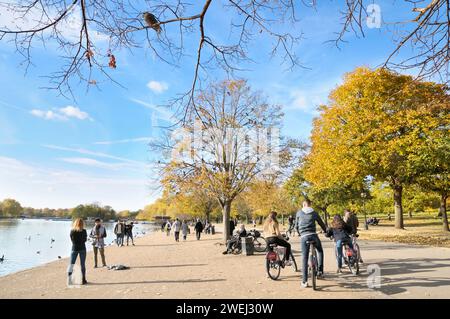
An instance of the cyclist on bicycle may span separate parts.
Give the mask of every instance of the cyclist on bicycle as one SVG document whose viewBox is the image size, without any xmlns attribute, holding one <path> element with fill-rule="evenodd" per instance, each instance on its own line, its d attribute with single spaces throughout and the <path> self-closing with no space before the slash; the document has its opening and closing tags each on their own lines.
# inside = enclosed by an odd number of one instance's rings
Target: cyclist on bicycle
<svg viewBox="0 0 450 319">
<path fill-rule="evenodd" d="M 337 273 L 342 273 L 342 265 L 343 255 L 342 250 L 344 244 L 347 244 L 353 250 L 353 245 L 351 239 L 349 235 L 352 231 L 352 229 L 349 225 L 345 223 L 341 216 L 337 214 L 334 217 L 331 226 L 327 231 L 326 237 L 330 237 L 332 236 L 334 240 L 336 245 L 337 257 Z"/>
<path fill-rule="evenodd" d="M 346 224 L 351 228 L 351 230 L 350 234 L 357 234 L 357 230 L 359 225 L 359 222 L 357 216 L 348 209 L 347 208 L 344 212 L 344 217 L 343 219 Z"/>
<path fill-rule="evenodd" d="M 346 224 L 351 227 L 351 232 L 348 234 L 358 237 L 357 232 L 359 224 L 359 222 L 357 216 L 352 212 L 348 209 L 347 208 L 344 212 L 344 217 L 343 219 Z M 360 251 L 358 251 L 359 258 L 359 262 L 362 263 L 364 263 L 363 262 Z"/>
<path fill-rule="evenodd" d="M 271 244 L 275 244 L 286 248 L 286 252 L 283 258 L 283 261 L 286 266 L 290 266 L 291 264 L 290 258 L 291 254 L 291 244 L 286 241 L 283 237 L 279 229 L 279 224 L 277 220 L 277 212 L 272 211 L 266 219 L 264 223 L 263 228 L 264 236 L 266 240 L 268 245 Z"/>
<path fill-rule="evenodd" d="M 326 227 L 323 221 L 319 215 L 311 206 L 311 201 L 307 199 L 303 203 L 303 208 L 297 212 L 295 221 L 297 230 L 300 235 L 301 239 L 302 263 L 302 272 L 303 274 L 301 287 L 305 288 L 308 287 L 307 281 L 308 275 L 308 260 L 310 247 L 306 242 L 315 242 L 315 246 L 318 254 L 318 269 L 317 278 L 323 278 L 323 274 L 324 256 L 321 242 L 316 232 L 316 221 L 325 233 L 326 231 Z"/>
</svg>

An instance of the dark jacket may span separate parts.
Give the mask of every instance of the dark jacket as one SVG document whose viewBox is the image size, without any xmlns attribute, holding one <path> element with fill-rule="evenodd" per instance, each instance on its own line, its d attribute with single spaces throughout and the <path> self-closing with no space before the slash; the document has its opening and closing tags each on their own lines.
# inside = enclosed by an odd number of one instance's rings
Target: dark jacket
<svg viewBox="0 0 450 319">
<path fill-rule="evenodd" d="M 132 230 L 134 226 L 135 225 L 127 224 L 129 225 L 125 225 L 124 234 L 130 236 L 132 236 Z"/>
<path fill-rule="evenodd" d="M 344 220 L 349 227 L 350 225 L 351 230 L 350 234 L 355 234 L 357 233 L 357 229 L 359 225 L 359 222 L 357 217 L 355 214 L 351 213 L 346 221 L 345 217 Z"/>
<path fill-rule="evenodd" d="M 70 236 L 72 243 L 72 251 L 86 251 L 86 248 L 85 243 L 87 240 L 87 233 L 85 229 L 81 230 L 83 231 L 79 231 L 71 230 L 70 235 Z"/>
<path fill-rule="evenodd" d="M 341 240 L 350 241 L 350 237 L 349 234 L 351 234 L 352 230 L 352 228 L 348 225 L 345 223 L 343 223 L 343 226 L 338 228 L 334 228 L 332 227 L 327 230 L 327 237 L 329 237 L 333 236 L 334 240 L 336 241 Z"/>
<path fill-rule="evenodd" d="M 203 224 L 199 221 L 195 224 L 194 228 L 196 231 L 197 232 L 202 232 L 203 230 Z"/>
<path fill-rule="evenodd" d="M 307 207 L 297 212 L 296 217 L 295 224 L 296 222 L 296 228 L 300 236 L 305 236 L 313 234 L 316 234 L 316 221 L 320 226 L 325 233 L 326 227 L 319 214 L 309 207 Z"/>
</svg>

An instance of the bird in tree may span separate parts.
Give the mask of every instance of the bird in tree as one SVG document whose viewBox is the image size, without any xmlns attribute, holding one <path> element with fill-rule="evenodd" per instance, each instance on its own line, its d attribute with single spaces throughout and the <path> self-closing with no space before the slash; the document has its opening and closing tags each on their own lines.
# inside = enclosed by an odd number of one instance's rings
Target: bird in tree
<svg viewBox="0 0 450 319">
<path fill-rule="evenodd" d="M 160 27 L 158 19 L 151 13 L 147 12 L 143 12 L 143 17 L 147 25 L 153 29 L 158 33 L 162 32 L 161 31 L 161 27 Z"/>
</svg>

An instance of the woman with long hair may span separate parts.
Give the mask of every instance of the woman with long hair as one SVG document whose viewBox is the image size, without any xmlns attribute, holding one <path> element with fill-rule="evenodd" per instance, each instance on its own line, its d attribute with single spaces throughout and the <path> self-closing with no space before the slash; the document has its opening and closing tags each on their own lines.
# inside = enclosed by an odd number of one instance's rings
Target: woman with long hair
<svg viewBox="0 0 450 319">
<path fill-rule="evenodd" d="M 265 237 L 268 244 L 276 244 L 279 246 L 285 247 L 286 251 L 285 255 L 283 259 L 286 265 L 290 265 L 291 247 L 290 243 L 287 242 L 283 237 L 279 229 L 279 224 L 277 218 L 277 211 L 272 211 L 266 219 L 263 226 L 264 237 Z"/>
<path fill-rule="evenodd" d="M 72 244 L 72 247 L 70 259 L 70 263 L 68 271 L 68 284 L 71 285 L 71 278 L 73 270 L 74 265 L 79 254 L 80 257 L 80 262 L 82 274 L 82 285 L 87 284 L 86 275 L 86 268 L 85 264 L 86 256 L 86 248 L 85 244 L 87 240 L 87 233 L 84 227 L 84 222 L 82 218 L 78 218 L 74 220 L 70 235 L 71 240 Z"/>
<path fill-rule="evenodd" d="M 327 232 L 327 236 L 332 236 L 336 244 L 337 258 L 337 273 L 342 273 L 343 248 L 344 243 L 348 245 L 353 250 L 353 246 L 349 235 L 352 231 L 352 227 L 345 223 L 345 222 L 339 214 L 335 215 L 331 224 L 331 228 Z"/>
</svg>

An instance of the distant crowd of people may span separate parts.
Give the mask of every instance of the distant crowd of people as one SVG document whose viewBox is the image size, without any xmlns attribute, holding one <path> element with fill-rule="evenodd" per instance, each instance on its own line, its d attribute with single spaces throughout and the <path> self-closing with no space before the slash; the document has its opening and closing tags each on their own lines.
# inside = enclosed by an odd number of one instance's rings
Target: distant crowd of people
<svg viewBox="0 0 450 319">
<path fill-rule="evenodd" d="M 133 230 L 134 224 L 132 221 L 128 223 L 122 220 L 118 220 L 114 228 L 114 232 L 116 236 L 116 242 L 117 246 L 121 247 L 124 246 L 124 240 L 126 237 L 126 245 L 128 246 L 129 245 L 129 241 L 131 238 L 131 242 L 134 247 Z"/>
<path fill-rule="evenodd" d="M 202 221 L 198 218 L 194 221 L 188 221 L 184 220 L 180 221 L 178 217 L 172 222 L 169 220 L 165 220 L 161 225 L 161 231 L 165 232 L 168 237 L 173 234 L 176 242 L 179 242 L 180 238 L 180 232 L 184 241 L 186 241 L 187 237 L 191 232 L 191 226 L 194 229 L 197 241 L 201 239 L 201 235 L 204 231 L 205 234 L 215 234 L 215 227 L 207 220 Z"/>
</svg>

